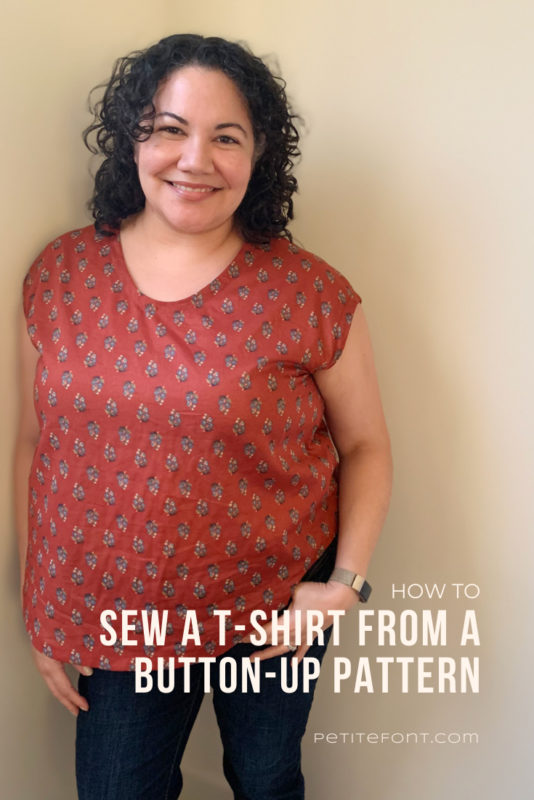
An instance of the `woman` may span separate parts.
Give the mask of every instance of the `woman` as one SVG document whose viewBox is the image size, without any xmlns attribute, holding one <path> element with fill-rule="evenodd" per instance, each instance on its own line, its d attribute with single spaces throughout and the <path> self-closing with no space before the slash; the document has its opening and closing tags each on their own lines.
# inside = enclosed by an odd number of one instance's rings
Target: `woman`
<svg viewBox="0 0 534 800">
<path fill-rule="evenodd" d="M 224 747 L 224 771 L 237 798 L 303 798 L 300 746 L 315 689 L 283 692 L 280 675 L 290 656 L 323 658 L 334 610 L 347 611 L 370 592 L 364 576 L 389 503 L 391 464 L 389 446 L 360 298 L 337 271 L 293 243 L 287 227 L 297 184 L 292 172 L 299 139 L 281 81 L 244 47 L 216 38 L 177 34 L 119 61 L 85 136 L 104 157 L 96 176 L 91 206 L 96 224 L 61 236 L 45 248 L 25 277 L 21 340 L 22 392 L 17 471 L 24 612 L 36 665 L 53 693 L 77 718 L 77 779 L 80 798 L 175 798 L 181 792 L 180 760 L 204 692 L 204 664 L 177 662 L 173 691 L 135 692 L 135 670 L 140 658 L 189 659 L 210 658 L 214 703 Z M 259 659 L 262 679 L 260 692 L 228 692 L 218 686 L 216 667 L 226 657 Z M 289 609 L 289 639 L 280 644 L 272 635 L 271 611 Z M 153 643 L 143 626 L 143 611 L 164 622 L 159 643 Z M 322 613 L 324 635 L 307 639 L 307 609 Z M 266 642 L 252 638 L 251 612 L 260 611 Z M 81 673 L 77 692 L 63 668 L 68 661 Z M 29 516 L 24 509 L 30 474 Z"/>
</svg>

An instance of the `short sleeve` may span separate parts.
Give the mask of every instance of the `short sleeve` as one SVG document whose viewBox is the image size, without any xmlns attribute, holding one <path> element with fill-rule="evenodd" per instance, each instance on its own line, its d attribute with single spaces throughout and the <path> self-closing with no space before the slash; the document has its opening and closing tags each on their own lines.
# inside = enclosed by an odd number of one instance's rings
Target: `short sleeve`
<svg viewBox="0 0 534 800">
<path fill-rule="evenodd" d="M 38 342 L 38 330 L 35 307 L 36 293 L 39 281 L 40 264 L 43 262 L 40 256 L 31 266 L 23 279 L 22 294 L 23 309 L 28 333 L 32 342 L 37 349 L 39 349 Z"/>
<path fill-rule="evenodd" d="M 33 262 L 26 274 L 23 281 L 22 292 L 23 309 L 26 320 L 28 333 L 33 344 L 40 353 L 42 349 L 42 343 L 45 332 L 44 328 L 50 325 L 54 317 L 54 291 L 51 285 L 51 265 L 54 261 L 54 248 L 58 244 L 50 243 Z"/>
<path fill-rule="evenodd" d="M 360 296 L 353 288 L 345 276 L 324 262 L 318 260 L 313 281 L 313 306 L 308 319 L 309 328 L 315 335 L 315 346 L 310 346 L 311 358 L 307 368 L 312 372 L 331 368 L 342 354 L 356 309 L 361 300 Z"/>
</svg>

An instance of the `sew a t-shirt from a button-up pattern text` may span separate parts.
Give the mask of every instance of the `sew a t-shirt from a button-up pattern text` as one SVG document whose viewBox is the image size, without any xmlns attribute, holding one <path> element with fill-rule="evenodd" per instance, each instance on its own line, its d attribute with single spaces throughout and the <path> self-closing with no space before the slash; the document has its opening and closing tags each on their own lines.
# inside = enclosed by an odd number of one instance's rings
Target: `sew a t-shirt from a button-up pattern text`
<svg viewBox="0 0 534 800">
<path fill-rule="evenodd" d="M 107 669 L 132 670 L 136 656 L 216 657 L 250 633 L 250 611 L 282 609 L 290 600 L 291 590 L 337 534 L 336 454 L 324 418 L 324 404 L 312 374 L 331 367 L 341 355 L 359 297 L 342 275 L 319 258 L 281 238 L 264 245 L 244 244 L 235 259 L 214 281 L 193 296 L 174 302 L 155 301 L 137 290 L 124 262 L 119 235 L 102 236 L 92 226 L 65 234 L 48 245 L 32 265 L 24 281 L 24 307 L 30 338 L 40 354 L 33 391 L 41 429 L 29 480 L 28 550 L 24 588 L 24 619 L 34 647 L 57 660 Z M 139 631 L 142 610 L 161 612 L 169 610 L 165 643 L 150 647 L 139 633 L 136 645 L 123 645 L 120 635 L 113 647 L 102 644 L 101 611 L 136 611 Z M 182 642 L 187 611 L 195 611 L 201 642 Z M 229 611 L 225 644 L 220 644 L 217 609 Z"/>
</svg>

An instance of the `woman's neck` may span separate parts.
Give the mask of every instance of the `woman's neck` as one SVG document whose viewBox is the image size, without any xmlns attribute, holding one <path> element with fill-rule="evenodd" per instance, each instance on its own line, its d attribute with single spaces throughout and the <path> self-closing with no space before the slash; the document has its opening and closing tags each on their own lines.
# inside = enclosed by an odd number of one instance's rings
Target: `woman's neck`
<svg viewBox="0 0 534 800">
<path fill-rule="evenodd" d="M 189 258 L 202 259 L 224 248 L 235 246 L 240 247 L 243 240 L 235 227 L 233 219 L 229 219 L 227 223 L 214 229 L 197 233 L 190 233 L 172 229 L 155 215 L 144 210 L 137 214 L 125 220 L 121 228 L 121 233 L 128 229 L 134 237 L 163 252 L 167 250 L 173 251 L 175 258 L 177 253 L 182 252 Z"/>
<path fill-rule="evenodd" d="M 142 293 L 157 300 L 178 300 L 193 294 L 211 282 L 229 265 L 241 248 L 244 240 L 230 223 L 227 229 L 221 228 L 199 234 L 185 234 L 168 230 L 156 224 L 142 213 L 126 220 L 121 227 L 120 236 L 124 260 L 134 282 Z"/>
</svg>

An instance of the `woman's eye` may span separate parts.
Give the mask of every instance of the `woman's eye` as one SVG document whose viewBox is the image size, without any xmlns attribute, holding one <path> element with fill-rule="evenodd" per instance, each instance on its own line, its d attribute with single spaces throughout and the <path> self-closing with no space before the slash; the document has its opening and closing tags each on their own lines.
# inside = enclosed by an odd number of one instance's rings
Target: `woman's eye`
<svg viewBox="0 0 534 800">
<path fill-rule="evenodd" d="M 236 144 L 240 143 L 234 138 L 230 136 L 226 135 L 222 135 L 218 137 L 218 141 L 219 141 L 224 144 Z"/>
<path fill-rule="evenodd" d="M 176 126 L 163 126 L 159 128 L 157 132 L 162 132 L 167 133 L 171 135 L 178 135 L 183 133 L 182 129 Z"/>
</svg>

